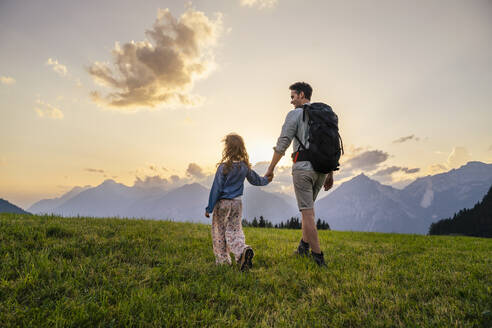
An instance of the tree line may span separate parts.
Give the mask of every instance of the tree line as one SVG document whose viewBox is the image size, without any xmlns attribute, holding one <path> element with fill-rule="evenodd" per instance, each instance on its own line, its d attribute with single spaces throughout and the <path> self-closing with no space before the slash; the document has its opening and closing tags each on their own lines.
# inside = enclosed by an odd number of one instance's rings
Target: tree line
<svg viewBox="0 0 492 328">
<path fill-rule="evenodd" d="M 481 237 L 492 237 L 492 186 L 481 202 L 476 203 L 474 207 L 470 209 L 463 209 L 454 214 L 453 218 L 447 218 L 431 224 L 429 231 L 429 235 L 447 235 L 454 234 Z"/>
<path fill-rule="evenodd" d="M 284 223 L 283 221 L 278 224 L 273 224 L 262 216 L 260 216 L 258 220 L 255 216 L 251 222 L 245 219 L 242 220 L 242 225 L 246 227 L 270 228 L 285 229 L 301 229 L 302 225 L 301 220 L 297 217 L 292 217 Z M 318 218 L 316 225 L 318 230 L 331 230 L 329 224 L 325 221 Z"/>
</svg>

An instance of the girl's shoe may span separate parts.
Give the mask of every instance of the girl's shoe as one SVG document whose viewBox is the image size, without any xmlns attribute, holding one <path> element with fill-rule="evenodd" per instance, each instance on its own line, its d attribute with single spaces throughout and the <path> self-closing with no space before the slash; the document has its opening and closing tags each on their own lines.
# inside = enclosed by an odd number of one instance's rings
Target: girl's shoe
<svg viewBox="0 0 492 328">
<path fill-rule="evenodd" d="M 238 262 L 241 271 L 244 271 L 248 269 L 252 268 L 252 258 L 254 257 L 254 253 L 252 248 L 248 246 L 243 251 Z"/>
</svg>

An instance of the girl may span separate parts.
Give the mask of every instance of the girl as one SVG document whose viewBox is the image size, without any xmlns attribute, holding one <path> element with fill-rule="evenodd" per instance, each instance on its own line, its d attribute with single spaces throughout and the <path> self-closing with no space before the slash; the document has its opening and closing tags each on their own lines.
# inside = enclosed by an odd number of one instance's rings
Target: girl
<svg viewBox="0 0 492 328">
<path fill-rule="evenodd" d="M 209 197 L 209 202 L 205 214 L 207 218 L 213 211 L 212 230 L 213 249 L 217 264 L 221 264 L 226 263 L 231 264 L 229 253 L 233 253 L 241 271 L 251 268 L 254 253 L 251 247 L 245 244 L 245 237 L 242 228 L 242 207 L 241 196 L 243 193 L 245 177 L 252 185 L 261 186 L 267 185 L 272 179 L 265 177 L 260 177 L 256 172 L 252 170 L 242 137 L 236 134 L 232 133 L 225 137 L 224 141 L 225 145 L 217 170 Z"/>
</svg>

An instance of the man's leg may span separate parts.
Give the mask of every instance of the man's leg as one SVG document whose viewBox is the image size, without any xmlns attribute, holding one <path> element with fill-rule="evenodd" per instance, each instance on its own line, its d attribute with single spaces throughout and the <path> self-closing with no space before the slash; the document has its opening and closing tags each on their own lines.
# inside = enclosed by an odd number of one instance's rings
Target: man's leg
<svg viewBox="0 0 492 328">
<path fill-rule="evenodd" d="M 301 209 L 302 219 L 302 239 L 310 245 L 313 252 L 318 254 L 321 253 L 317 229 L 316 227 L 314 209 Z"/>
<path fill-rule="evenodd" d="M 300 210 L 302 218 L 302 238 L 300 242 L 296 253 L 299 255 L 308 255 L 310 246 L 312 247 L 310 239 L 312 233 L 309 222 L 309 214 L 311 214 L 314 223 L 313 205 L 314 207 L 313 194 L 313 180 L 314 172 L 299 170 L 292 171 L 294 188 L 299 210 Z"/>
</svg>

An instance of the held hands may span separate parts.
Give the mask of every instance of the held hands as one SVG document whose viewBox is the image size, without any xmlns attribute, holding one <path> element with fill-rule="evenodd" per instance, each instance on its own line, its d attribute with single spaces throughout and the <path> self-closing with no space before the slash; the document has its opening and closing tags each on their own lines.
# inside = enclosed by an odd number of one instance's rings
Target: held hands
<svg viewBox="0 0 492 328">
<path fill-rule="evenodd" d="M 272 181 L 274 177 L 274 173 L 272 169 L 268 168 L 265 174 L 265 178 L 266 176 L 269 182 L 271 182 Z"/>
</svg>

